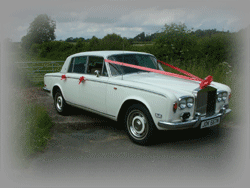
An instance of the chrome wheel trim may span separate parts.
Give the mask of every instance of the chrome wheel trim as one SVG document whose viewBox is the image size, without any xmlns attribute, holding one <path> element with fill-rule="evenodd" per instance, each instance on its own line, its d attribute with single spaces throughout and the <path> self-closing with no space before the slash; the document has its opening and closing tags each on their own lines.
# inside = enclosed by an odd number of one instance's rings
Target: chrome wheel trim
<svg viewBox="0 0 250 188">
<path fill-rule="evenodd" d="M 127 119 L 127 127 L 130 134 L 130 135 L 136 139 L 140 139 L 139 140 L 143 139 L 147 136 L 148 130 L 148 123 L 145 115 L 139 110 L 134 110 L 130 112 Z"/>
<path fill-rule="evenodd" d="M 62 111 L 63 101 L 63 100 L 62 96 L 58 96 L 56 102 L 56 106 L 59 111 Z"/>
</svg>

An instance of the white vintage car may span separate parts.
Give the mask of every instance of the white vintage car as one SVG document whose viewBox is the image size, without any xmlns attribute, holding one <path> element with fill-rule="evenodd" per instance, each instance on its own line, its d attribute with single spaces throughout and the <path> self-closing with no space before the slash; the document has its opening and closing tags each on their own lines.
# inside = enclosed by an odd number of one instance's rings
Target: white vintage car
<svg viewBox="0 0 250 188">
<path fill-rule="evenodd" d="M 55 107 L 59 114 L 63 114 L 67 113 L 67 107 L 70 105 L 90 111 L 106 117 L 124 124 L 131 140 L 138 144 L 145 145 L 156 139 L 155 135 L 158 130 L 179 130 L 189 128 L 204 128 L 213 126 L 219 124 L 224 116 L 230 112 L 229 105 L 229 101 L 231 94 L 231 90 L 228 86 L 214 82 L 202 89 L 200 89 L 199 81 L 183 79 L 157 73 L 129 67 L 107 62 L 107 60 L 111 60 L 115 62 L 123 62 L 131 65 L 135 65 L 163 71 L 161 65 L 153 55 L 146 53 L 126 51 L 94 51 L 74 54 L 67 58 L 60 72 L 54 73 L 47 73 L 44 78 L 44 90 L 49 92 L 53 98 Z"/>
</svg>

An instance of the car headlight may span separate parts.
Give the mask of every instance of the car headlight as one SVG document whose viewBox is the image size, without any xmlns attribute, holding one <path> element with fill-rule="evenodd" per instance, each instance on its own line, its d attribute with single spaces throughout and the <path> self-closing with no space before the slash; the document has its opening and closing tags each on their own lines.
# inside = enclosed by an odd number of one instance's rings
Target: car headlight
<svg viewBox="0 0 250 188">
<path fill-rule="evenodd" d="M 185 109 L 186 107 L 186 100 L 185 99 L 181 99 L 179 103 L 179 107 L 182 109 Z"/>
<path fill-rule="evenodd" d="M 227 93 L 225 91 L 222 95 L 222 100 L 225 101 L 226 101 L 227 97 Z"/>
<path fill-rule="evenodd" d="M 192 98 L 188 98 L 187 101 L 187 107 L 189 108 L 193 107 L 194 103 L 194 99 Z"/>
<path fill-rule="evenodd" d="M 194 100 L 193 97 L 191 97 L 187 96 L 187 98 L 185 95 L 184 97 L 180 97 L 179 100 L 179 107 L 181 110 L 187 108 L 185 107 L 189 108 L 192 108 L 194 104 Z"/>
<path fill-rule="evenodd" d="M 222 101 L 222 94 L 221 93 L 219 94 L 218 95 L 217 101 L 220 102 Z"/>
<path fill-rule="evenodd" d="M 217 101 L 219 102 L 224 101 L 225 102 L 227 98 L 228 94 L 226 91 L 218 91 L 217 94 Z"/>
</svg>

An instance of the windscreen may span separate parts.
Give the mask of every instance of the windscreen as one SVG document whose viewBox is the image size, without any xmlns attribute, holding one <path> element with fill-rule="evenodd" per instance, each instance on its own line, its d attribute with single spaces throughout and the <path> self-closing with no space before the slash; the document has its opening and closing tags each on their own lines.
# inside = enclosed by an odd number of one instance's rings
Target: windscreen
<svg viewBox="0 0 250 188">
<path fill-rule="evenodd" d="M 159 69 L 157 63 L 156 59 L 154 56 L 141 54 L 118 54 L 120 55 L 115 55 L 111 56 L 108 58 L 109 60 L 121 62 L 126 63 L 133 65 L 141 66 L 154 69 Z M 131 73 L 144 72 L 148 72 L 143 70 L 118 65 L 110 63 L 109 65 L 110 65 L 111 74 L 114 76 L 115 75 L 127 74 Z"/>
</svg>

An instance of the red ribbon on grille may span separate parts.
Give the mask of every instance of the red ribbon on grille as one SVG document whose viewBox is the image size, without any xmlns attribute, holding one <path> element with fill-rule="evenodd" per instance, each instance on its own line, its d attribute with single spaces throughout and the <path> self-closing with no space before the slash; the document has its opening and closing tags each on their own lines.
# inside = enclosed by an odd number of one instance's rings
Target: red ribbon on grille
<svg viewBox="0 0 250 188">
<path fill-rule="evenodd" d="M 79 84 L 83 81 L 85 81 L 85 77 L 83 76 L 79 78 Z"/>
<path fill-rule="evenodd" d="M 126 63 L 105 59 L 105 62 L 119 65 L 129 67 L 134 68 L 151 72 L 153 72 L 161 74 L 175 77 L 184 79 L 196 81 L 200 81 L 200 89 L 202 89 L 209 85 L 212 81 L 213 80 L 212 76 L 209 75 L 209 76 L 205 78 L 205 80 L 202 79 L 190 73 L 172 65 L 166 63 L 159 60 L 156 60 L 159 62 L 176 70 L 188 76 L 185 76 L 177 74 L 164 71 L 154 69 L 140 66 L 136 65 L 133 65 Z"/>
<path fill-rule="evenodd" d="M 63 79 L 66 80 L 66 75 L 62 75 L 61 78 L 62 81 Z"/>
</svg>

